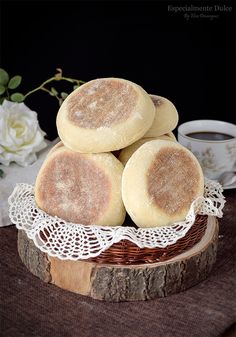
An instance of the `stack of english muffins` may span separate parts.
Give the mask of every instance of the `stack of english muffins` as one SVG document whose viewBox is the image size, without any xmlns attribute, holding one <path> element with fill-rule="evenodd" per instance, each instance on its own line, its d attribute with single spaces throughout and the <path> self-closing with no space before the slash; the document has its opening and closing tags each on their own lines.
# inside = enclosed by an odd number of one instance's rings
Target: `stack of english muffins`
<svg viewBox="0 0 236 337">
<path fill-rule="evenodd" d="M 101 78 L 90 81 L 73 91 L 65 100 L 58 111 L 57 120 L 57 129 L 61 141 L 50 151 L 37 176 L 35 187 L 35 197 L 38 207 L 50 215 L 59 217 L 67 221 L 86 225 L 115 226 L 124 224 L 126 211 L 138 227 L 151 227 L 166 226 L 176 221 L 183 220 L 188 212 L 192 201 L 203 194 L 204 188 L 204 179 L 201 167 L 192 153 L 177 142 L 173 133 L 178 121 L 178 114 L 174 104 L 164 97 L 148 94 L 142 87 L 128 80 L 117 78 Z"/>
</svg>

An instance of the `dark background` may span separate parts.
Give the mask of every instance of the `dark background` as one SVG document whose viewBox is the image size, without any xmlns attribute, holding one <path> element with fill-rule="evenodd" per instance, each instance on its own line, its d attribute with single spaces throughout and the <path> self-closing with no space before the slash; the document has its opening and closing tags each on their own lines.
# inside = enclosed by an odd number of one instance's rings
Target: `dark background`
<svg viewBox="0 0 236 337">
<path fill-rule="evenodd" d="M 235 2 L 229 1 L 184 1 L 122 1 L 118 2 L 112 1 L 40 1 L 1 1 L 1 59 L 0 66 L 7 70 L 11 76 L 18 74 L 22 75 L 23 81 L 18 91 L 25 93 L 53 75 L 57 67 L 62 68 L 65 76 L 71 77 L 87 81 L 100 77 L 122 77 L 138 83 L 149 93 L 161 95 L 171 100 L 176 106 L 180 117 L 179 124 L 193 119 L 219 119 L 236 124 L 235 105 Z M 46 93 L 39 92 L 29 97 L 25 102 L 30 108 L 37 111 L 41 128 L 47 132 L 49 140 L 57 136 L 55 120 L 58 108 L 57 101 Z M 187 21 L 183 12 L 179 13 L 170 10 L 170 6 L 216 6 L 220 5 L 222 9 L 218 9 L 213 12 L 186 12 L 191 16 Z M 71 91 L 72 87 L 64 83 L 57 83 L 53 85 L 61 91 Z M 217 15 L 215 19 L 191 17 L 196 14 Z M 223 7 L 232 7 L 231 12 Z"/>
</svg>

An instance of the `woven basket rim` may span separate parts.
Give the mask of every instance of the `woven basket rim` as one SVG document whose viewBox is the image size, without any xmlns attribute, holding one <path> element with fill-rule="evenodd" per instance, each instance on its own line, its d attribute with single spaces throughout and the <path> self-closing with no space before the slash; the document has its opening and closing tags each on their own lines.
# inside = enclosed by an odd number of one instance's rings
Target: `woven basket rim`
<svg viewBox="0 0 236 337">
<path fill-rule="evenodd" d="M 113 245 L 96 257 L 88 259 L 84 261 L 106 264 L 117 265 L 150 264 L 151 263 L 161 262 L 169 260 L 178 255 L 190 249 L 201 240 L 205 232 L 207 225 L 208 215 L 197 215 L 194 223 L 188 231 L 185 236 L 181 238 L 175 243 L 168 246 L 164 248 L 156 247 L 158 248 L 140 248 L 134 243 L 130 241 L 125 239 L 113 244 Z"/>
</svg>

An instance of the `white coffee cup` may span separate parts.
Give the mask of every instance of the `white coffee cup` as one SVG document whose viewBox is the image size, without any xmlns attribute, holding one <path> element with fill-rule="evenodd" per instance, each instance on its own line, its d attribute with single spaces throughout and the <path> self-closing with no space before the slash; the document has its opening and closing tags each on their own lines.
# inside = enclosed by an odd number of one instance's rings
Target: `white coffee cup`
<svg viewBox="0 0 236 337">
<path fill-rule="evenodd" d="M 217 180 L 226 172 L 236 171 L 236 125 L 231 123 L 217 120 L 194 120 L 181 124 L 178 128 L 178 142 L 189 149 L 196 156 L 202 167 L 204 174 L 207 178 Z M 203 139 L 208 135 L 209 138 L 213 138 L 213 133 L 216 138 L 216 134 L 222 134 L 230 136 L 230 138 L 218 140 L 212 139 Z M 198 132 L 200 139 L 195 138 Z"/>
</svg>

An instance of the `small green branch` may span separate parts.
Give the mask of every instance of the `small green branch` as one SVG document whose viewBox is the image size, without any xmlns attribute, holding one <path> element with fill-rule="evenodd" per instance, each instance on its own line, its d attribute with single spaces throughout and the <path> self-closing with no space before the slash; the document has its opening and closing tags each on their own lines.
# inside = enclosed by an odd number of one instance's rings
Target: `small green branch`
<svg viewBox="0 0 236 337">
<path fill-rule="evenodd" d="M 37 91 L 41 90 L 46 91 L 50 93 L 51 91 L 45 88 L 46 85 L 54 81 L 61 81 L 61 80 L 76 84 L 76 85 L 80 86 L 81 84 L 85 83 L 84 81 L 71 78 L 63 77 L 64 76 L 59 76 L 55 75 L 55 76 L 43 82 L 41 85 L 30 91 L 26 94 L 25 93 L 24 98 L 26 98 L 30 95 L 36 92 Z M 57 97 L 54 95 L 53 95 L 53 96 Z"/>
<path fill-rule="evenodd" d="M 53 94 L 52 91 L 51 91 L 48 89 L 44 87 L 41 88 L 37 90 L 41 90 L 44 91 L 48 93 L 52 96 L 53 96 L 58 100 L 59 104 L 60 106 L 62 102 L 60 101 L 62 100 L 57 94 Z"/>
<path fill-rule="evenodd" d="M 40 90 L 44 91 L 50 94 L 51 94 L 50 90 L 49 90 L 46 88 L 42 87 Z"/>
<path fill-rule="evenodd" d="M 9 88 L 6 89 L 7 99 L 10 99 L 10 95 L 8 89 Z"/>
<path fill-rule="evenodd" d="M 63 101 L 69 94 L 65 92 L 58 93 L 56 89 L 52 87 L 51 88 L 47 88 L 48 85 L 53 82 L 64 81 L 74 84 L 72 89 L 74 90 L 81 85 L 85 83 L 84 81 L 68 77 L 62 76 L 62 70 L 59 68 L 56 69 L 57 73 L 52 77 L 43 82 L 42 84 L 31 90 L 25 94 L 19 93 L 21 92 L 10 93 L 9 90 L 16 89 L 20 84 L 22 79 L 21 76 L 17 75 L 11 78 L 10 78 L 8 74 L 4 69 L 0 68 L 0 105 L 3 101 L 5 99 L 15 102 L 23 102 L 27 97 L 36 92 L 41 90 L 46 92 L 57 99 L 60 106 Z"/>
</svg>

